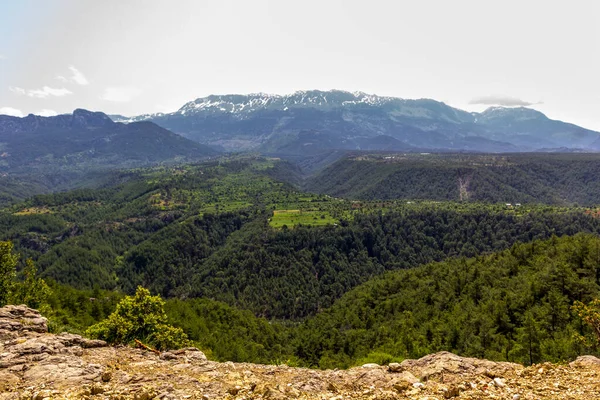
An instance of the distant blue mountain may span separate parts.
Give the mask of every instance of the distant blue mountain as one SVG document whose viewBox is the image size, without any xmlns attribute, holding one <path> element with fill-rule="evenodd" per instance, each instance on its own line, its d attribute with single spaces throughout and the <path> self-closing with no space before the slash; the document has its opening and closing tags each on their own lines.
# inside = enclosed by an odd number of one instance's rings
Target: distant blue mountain
<svg viewBox="0 0 600 400">
<path fill-rule="evenodd" d="M 197 142 L 233 151 L 253 150 L 272 153 L 307 154 L 333 149 L 400 150 L 417 149 L 498 152 L 527 151 L 558 148 L 593 150 L 598 148 L 599 133 L 560 121 L 551 120 L 538 111 L 526 108 L 493 107 L 481 113 L 467 112 L 430 99 L 410 100 L 334 90 L 330 91 L 301 91 L 285 96 L 264 94 L 236 95 L 213 95 L 191 101 L 174 113 L 148 114 L 135 117 L 111 116 L 115 121 L 128 123 L 142 121 L 150 121 Z"/>
</svg>

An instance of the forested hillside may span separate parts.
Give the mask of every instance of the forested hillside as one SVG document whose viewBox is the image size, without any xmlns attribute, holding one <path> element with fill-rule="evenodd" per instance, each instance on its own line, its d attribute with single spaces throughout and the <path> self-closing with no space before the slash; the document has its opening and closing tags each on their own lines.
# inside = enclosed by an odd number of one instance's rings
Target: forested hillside
<svg viewBox="0 0 600 400">
<path fill-rule="evenodd" d="M 307 193 L 279 180 L 290 172 L 299 173 L 292 165 L 278 160 L 255 157 L 234 157 L 199 164 L 136 169 L 114 173 L 103 187 L 37 196 L 0 210 L 0 240 L 12 240 L 23 259 L 32 258 L 41 274 L 55 290 L 50 302 L 54 329 L 80 331 L 109 314 L 123 295 L 132 293 L 141 285 L 166 298 L 169 319 L 219 360 L 272 362 L 286 360 L 303 366 L 340 367 L 370 360 L 381 362 L 395 358 L 412 357 L 443 349 L 480 357 L 531 362 L 566 359 L 584 350 L 573 338 L 573 333 L 587 333 L 568 308 L 574 300 L 588 301 L 597 294 L 596 250 L 600 221 L 597 208 L 527 204 L 510 206 L 500 203 L 402 200 L 354 201 Z M 563 237 L 583 233 L 589 236 Z"/>
<path fill-rule="evenodd" d="M 353 202 L 300 192 L 273 179 L 283 165 L 274 160 L 243 158 L 178 167 L 131 170 L 114 177 L 122 184 L 95 190 L 88 189 L 36 197 L 0 212 L 0 239 L 13 241 L 24 256 L 35 260 L 43 277 L 81 289 L 99 288 L 133 293 L 139 284 L 166 298 L 204 297 L 219 300 L 269 318 L 298 320 L 328 307 L 350 289 L 389 270 L 405 269 L 454 256 L 473 256 L 506 248 L 514 243 L 580 232 L 599 232 L 600 222 L 590 210 L 535 206 L 507 209 L 505 205 L 415 202 Z"/>
<path fill-rule="evenodd" d="M 298 332 L 297 355 L 311 364 L 323 367 L 347 366 L 364 357 L 382 357 L 381 352 L 397 358 L 416 357 L 441 350 L 446 350 L 465 355 L 496 360 L 507 360 L 526 364 L 571 359 L 580 354 L 598 353 L 598 348 L 592 333 L 571 307 L 575 301 L 588 302 L 598 297 L 600 290 L 598 267 L 600 260 L 600 239 L 595 235 L 579 235 L 515 245 L 499 253 L 468 259 L 461 257 L 408 270 L 391 272 L 376 278 L 348 293 L 330 309 L 305 323 Z"/>
<path fill-rule="evenodd" d="M 166 309 L 170 322 L 183 328 L 189 337 L 213 358 L 221 361 L 286 362 L 291 364 L 325 368 L 345 367 L 370 362 L 386 363 L 445 350 L 468 356 L 530 364 L 545 361 L 560 361 L 572 359 L 581 354 L 599 354 L 593 331 L 580 318 L 573 306 L 575 301 L 588 302 L 600 295 L 600 277 L 597 266 L 600 261 L 600 240 L 597 235 L 579 234 L 516 244 L 503 251 L 473 258 L 457 257 L 407 270 L 389 271 L 351 290 L 329 308 L 296 324 L 268 320 L 210 299 L 168 299 Z M 80 332 L 112 311 L 122 294 L 97 290 L 81 291 L 53 284 L 51 327 L 56 333 L 65 330 Z"/>
<path fill-rule="evenodd" d="M 595 154 L 539 154 L 487 155 L 465 154 L 390 154 L 362 154 L 346 157 L 324 169 L 306 182 L 306 190 L 347 198 L 364 200 L 415 199 L 498 202 L 507 203 L 541 203 L 563 205 L 596 205 L 600 198 L 600 180 L 596 179 L 600 172 L 600 156 Z"/>
</svg>

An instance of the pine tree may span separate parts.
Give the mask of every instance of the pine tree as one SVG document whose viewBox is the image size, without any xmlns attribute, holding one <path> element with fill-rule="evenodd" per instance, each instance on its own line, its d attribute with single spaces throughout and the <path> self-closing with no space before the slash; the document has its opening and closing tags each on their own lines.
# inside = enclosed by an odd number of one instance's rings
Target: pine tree
<svg viewBox="0 0 600 400">
<path fill-rule="evenodd" d="M 6 242 L 0 242 L 0 306 L 6 305 L 10 298 L 16 272 L 16 267 L 19 255 L 13 254 L 13 244 L 8 241 Z"/>
</svg>

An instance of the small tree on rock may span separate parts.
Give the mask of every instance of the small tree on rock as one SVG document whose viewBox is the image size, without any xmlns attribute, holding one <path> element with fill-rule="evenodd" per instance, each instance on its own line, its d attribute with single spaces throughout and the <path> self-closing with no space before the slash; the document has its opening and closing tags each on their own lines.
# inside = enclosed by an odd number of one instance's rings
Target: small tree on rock
<svg viewBox="0 0 600 400">
<path fill-rule="evenodd" d="M 49 311 L 48 302 L 47 304 L 48 299 L 51 294 L 51 290 L 44 280 L 37 276 L 37 269 L 34 263 L 31 259 L 27 259 L 23 273 L 25 279 L 21 282 L 16 282 L 13 286 L 13 292 L 10 301 L 16 304 L 25 304 L 30 307 L 40 310 L 44 313 Z"/>
<path fill-rule="evenodd" d="M 572 308 L 577 314 L 594 332 L 597 341 L 600 342 L 600 299 L 595 299 L 587 305 L 579 301 L 575 302 Z M 581 336 L 578 338 L 585 343 L 585 338 Z"/>
<path fill-rule="evenodd" d="M 37 270 L 34 263 L 31 259 L 26 260 L 26 264 L 23 271 L 24 279 L 23 281 L 16 279 L 16 268 L 20 255 L 13 252 L 14 247 L 12 242 L 7 241 L 5 242 L 0 242 L 0 307 L 9 303 L 16 304 L 25 304 L 30 307 L 46 312 L 48 307 L 47 300 L 51 293 L 51 290 L 44 280 L 37 276 Z"/>
<path fill-rule="evenodd" d="M 116 310 L 105 320 L 88 328 L 87 333 L 90 337 L 101 339 L 113 344 L 128 344 L 137 339 L 151 345 L 160 350 L 164 350 L 183 347 L 189 344 L 187 336 L 182 329 L 167 324 L 167 318 L 164 308 L 164 301 L 158 296 L 151 296 L 149 291 L 142 287 L 138 287 L 134 296 L 126 296 L 117 306 Z"/>
<path fill-rule="evenodd" d="M 16 272 L 16 267 L 19 255 L 13 254 L 13 244 L 8 241 L 4 242 L 0 242 L 0 307 L 6 305 L 10 298 Z"/>
</svg>

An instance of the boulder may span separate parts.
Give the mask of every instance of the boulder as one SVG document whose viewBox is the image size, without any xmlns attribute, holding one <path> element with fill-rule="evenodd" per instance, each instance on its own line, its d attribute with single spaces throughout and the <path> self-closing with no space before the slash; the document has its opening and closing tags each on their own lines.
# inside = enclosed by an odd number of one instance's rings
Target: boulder
<svg viewBox="0 0 600 400">
<path fill-rule="evenodd" d="M 404 369 L 410 371 L 416 376 L 423 380 L 434 379 L 442 379 L 450 378 L 450 382 L 453 376 L 469 374 L 474 375 L 490 375 L 496 377 L 504 376 L 507 372 L 524 368 L 521 365 L 507 362 L 496 362 L 485 360 L 465 357 L 461 357 L 452 353 L 444 351 L 428 355 L 417 360 L 405 360 L 400 364 Z"/>
<path fill-rule="evenodd" d="M 570 367 L 577 367 L 596 366 L 600 366 L 600 358 L 598 358 L 594 356 L 588 355 L 583 355 L 585 356 L 580 356 L 578 357 L 568 365 L 572 366 Z"/>
</svg>

